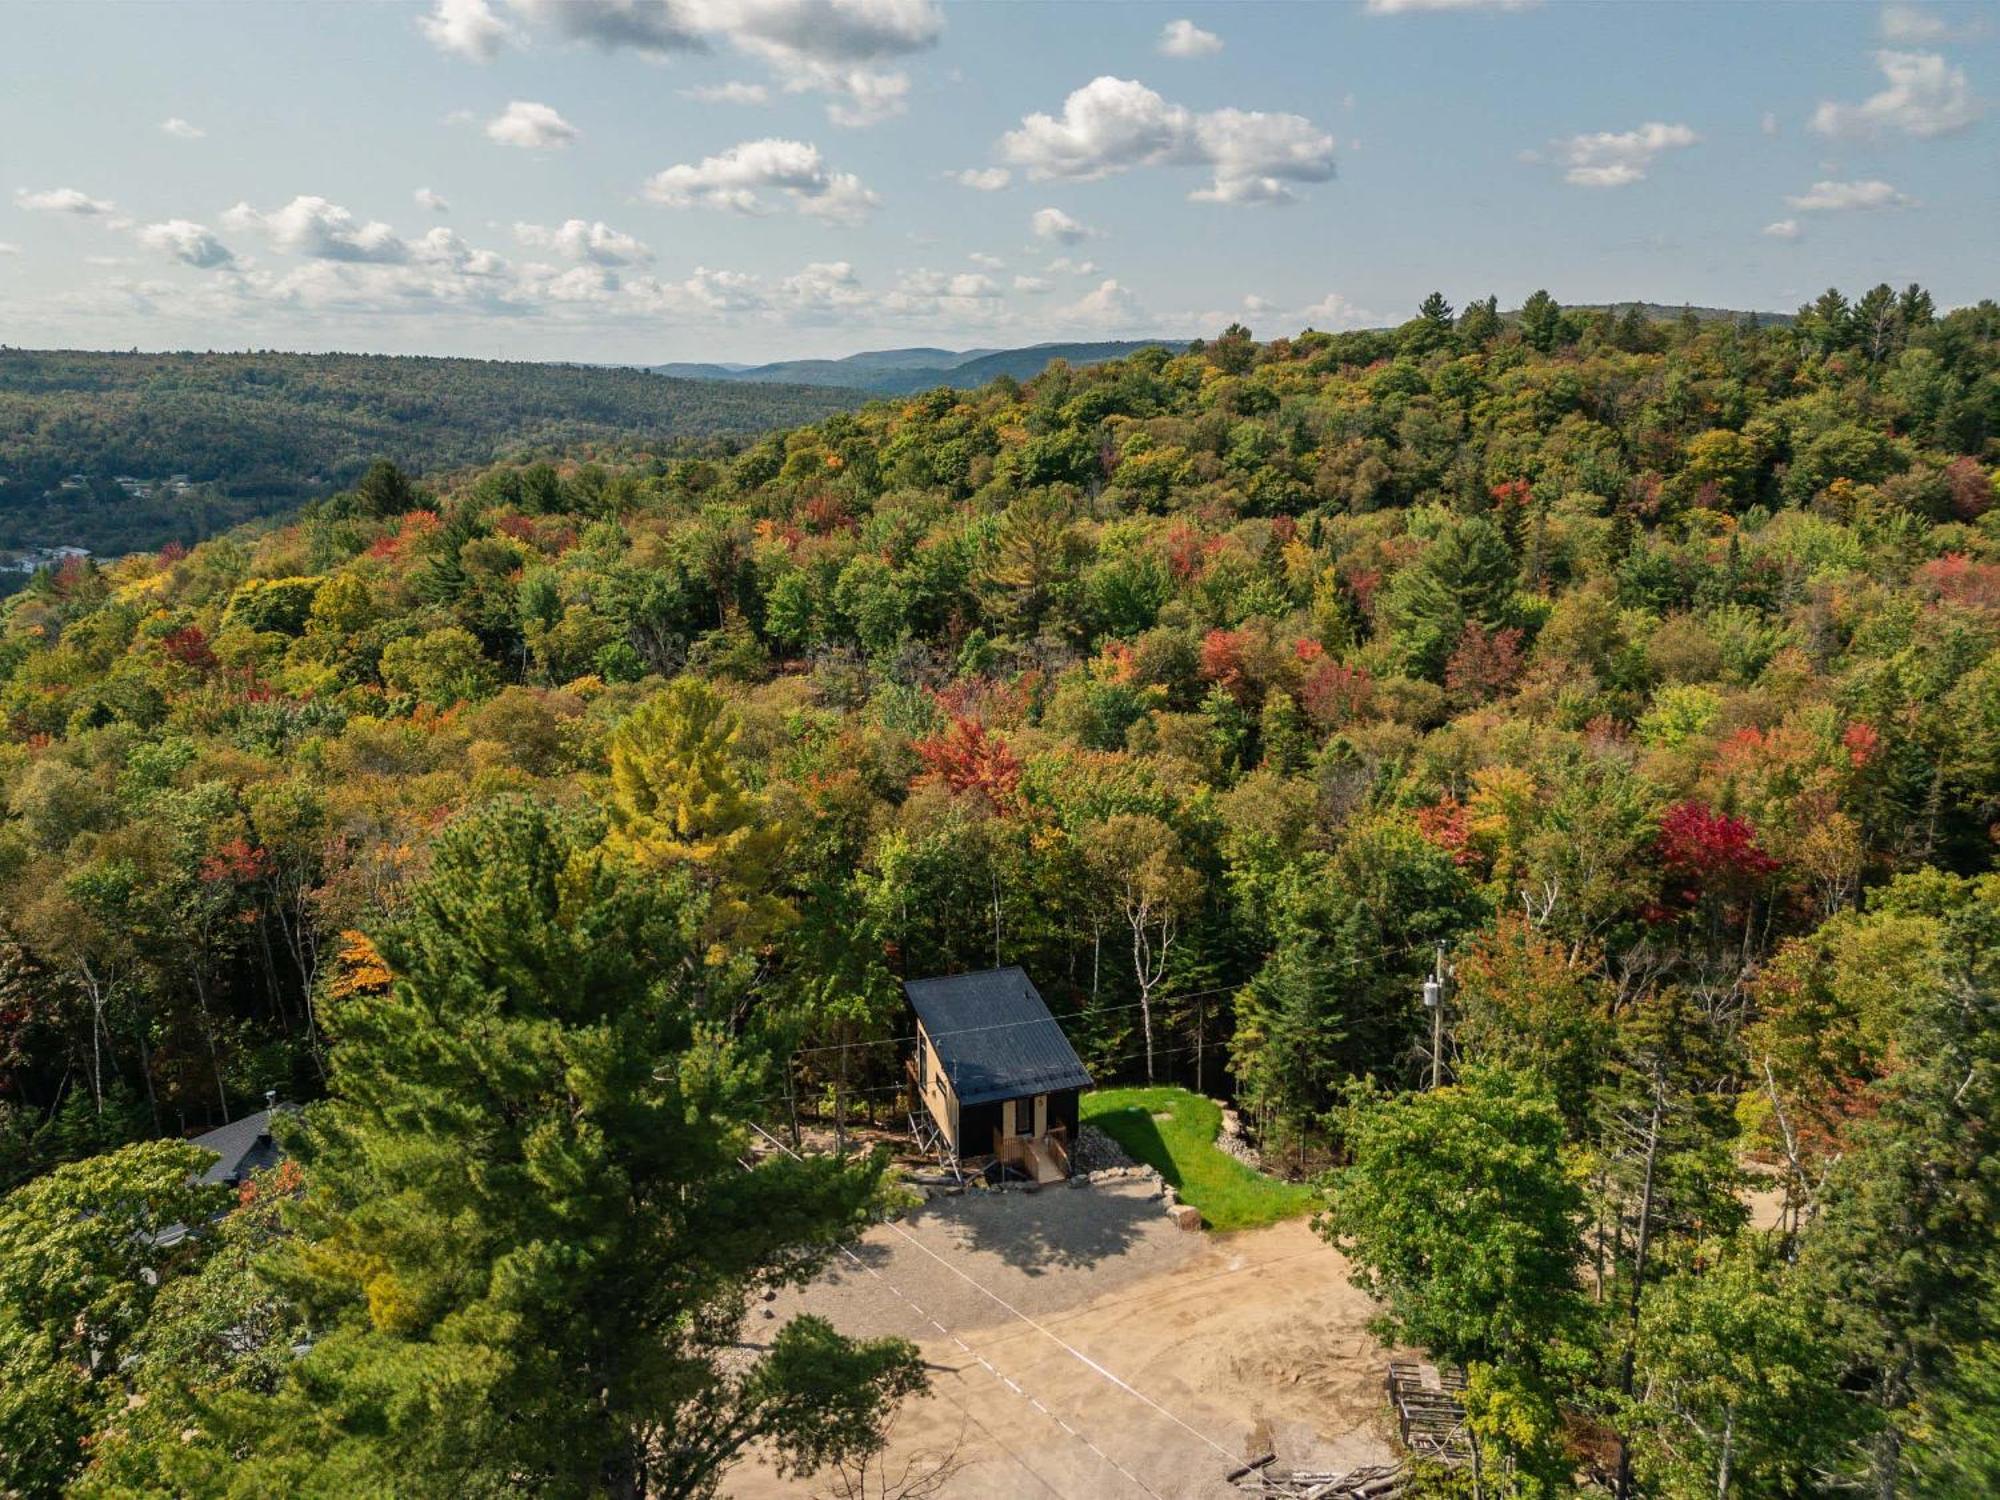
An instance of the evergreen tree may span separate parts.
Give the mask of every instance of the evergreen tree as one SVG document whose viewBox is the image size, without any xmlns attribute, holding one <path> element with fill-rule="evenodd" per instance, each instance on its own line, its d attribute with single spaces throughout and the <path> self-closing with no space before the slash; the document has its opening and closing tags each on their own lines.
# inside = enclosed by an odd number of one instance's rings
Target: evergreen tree
<svg viewBox="0 0 2000 1500">
<path fill-rule="evenodd" d="M 1545 290 L 1537 290 L 1523 304 L 1519 316 L 1523 341 L 1531 348 L 1539 352 L 1547 352 L 1555 348 L 1561 337 L 1562 327 L 1562 306 Z"/>
<path fill-rule="evenodd" d="M 356 505 L 363 514 L 377 518 L 387 518 L 401 515 L 415 507 L 418 500 L 415 488 L 397 466 L 388 459 L 376 459 L 369 467 L 355 490 Z"/>
<path fill-rule="evenodd" d="M 1494 631 L 1510 624 L 1517 566 L 1499 526 L 1484 516 L 1446 518 L 1422 555 L 1394 577 L 1383 608 L 1405 667 L 1413 674 L 1441 682 L 1446 663 L 1470 622 Z"/>
<path fill-rule="evenodd" d="M 787 1323 L 753 1362 L 732 1356 L 750 1294 L 810 1278 L 837 1241 L 864 1222 L 885 1164 L 878 1158 L 775 1159 L 746 1172 L 744 1120 L 762 1080 L 756 1068 L 696 1018 L 687 980 L 700 903 L 686 879 L 643 880 L 601 855 L 588 827 L 532 803 L 505 800 L 450 826 L 438 839 L 431 874 L 378 944 L 397 978 L 385 993 L 354 995 L 335 1018 L 330 1101 L 311 1110 L 297 1146 L 305 1184 L 273 1272 L 315 1326 L 313 1345 L 272 1395 L 233 1393 L 219 1400 L 203 1441 L 215 1492 L 309 1494 L 707 1496 L 746 1445 L 768 1441 L 783 1468 L 807 1470 L 877 1442 L 889 1404 L 924 1382 L 913 1348 L 897 1339 L 857 1345 L 811 1317 Z"/>
</svg>

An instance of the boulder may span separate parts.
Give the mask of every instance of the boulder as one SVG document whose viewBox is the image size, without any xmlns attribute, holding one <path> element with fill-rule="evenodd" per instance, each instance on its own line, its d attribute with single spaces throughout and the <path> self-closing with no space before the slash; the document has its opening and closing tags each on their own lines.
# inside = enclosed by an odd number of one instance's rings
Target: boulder
<svg viewBox="0 0 2000 1500">
<path fill-rule="evenodd" d="M 1178 1229 L 1185 1232 L 1198 1231 L 1201 1226 L 1201 1214 L 1197 1208 L 1189 1204 L 1175 1204 L 1168 1209 L 1169 1215 Z"/>
</svg>

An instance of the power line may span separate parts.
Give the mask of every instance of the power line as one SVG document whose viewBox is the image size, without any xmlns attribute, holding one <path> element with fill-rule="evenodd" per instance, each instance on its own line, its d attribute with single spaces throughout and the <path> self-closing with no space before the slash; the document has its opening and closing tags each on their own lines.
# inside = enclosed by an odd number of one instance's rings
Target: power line
<svg viewBox="0 0 2000 1500">
<path fill-rule="evenodd" d="M 1004 1374 L 985 1357 L 948 1329 L 895 1283 L 855 1255 L 852 1249 L 843 1245 L 840 1252 L 894 1295 L 942 1336 L 947 1337 L 965 1354 L 1083 1445 L 1154 1500 L 1163 1500 L 1158 1494 L 1060 1416 Z M 1020 1453 L 962 1403 L 945 1391 L 936 1392 L 957 1407 L 965 1418 L 980 1428 L 995 1445 L 1058 1500 L 1065 1499 Z M 754 1163 L 739 1156 L 736 1163 L 747 1172 L 754 1173 Z M 788 1151 L 796 1160 L 804 1160 Z"/>
<path fill-rule="evenodd" d="M 1184 991 L 1116 1006 L 1086 1008 L 1079 1017 L 1115 1014 L 1148 1006 L 1164 1006 L 1182 1001 L 1212 997 L 1241 990 L 1248 981 L 1193 991 Z M 1354 955 L 1351 959 L 1307 966 L 1312 972 L 1325 973 L 1345 971 L 1379 959 L 1401 956 L 1433 946 L 1429 940 Z M 886 1038 L 866 1039 L 794 1049 L 788 1056 L 789 1060 L 831 1052 L 846 1052 L 858 1048 L 903 1044 L 915 1041 L 918 1034 L 910 1033 Z M 928 1034 L 933 1042 L 950 1037 L 1044 1024 L 1040 1017 L 1025 1020 L 959 1028 Z"/>
<path fill-rule="evenodd" d="M 907 1082 L 866 1088 L 842 1089 L 841 1094 L 846 1100 L 906 1092 L 909 1087 Z M 1177 1047 L 1156 1047 L 1152 1055 L 1156 1059 L 1179 1056 L 1197 1052 L 1222 1051 L 1220 1044 L 1191 1043 Z M 1119 1063 L 1133 1061 L 1146 1056 L 1145 1050 L 1141 1048 L 1120 1056 L 1100 1060 L 1100 1066 L 1109 1068 Z M 745 1102 L 748 1106 L 785 1101 L 795 1096 L 784 1092 Z M 1134 1087 L 1151 1086 L 1142 1084 Z"/>
<path fill-rule="evenodd" d="M 1217 1452 L 1233 1467 L 1240 1461 L 1235 1454 L 1075 1347 L 935 1252 L 892 1220 L 884 1220 L 883 1225 L 1017 1319 L 1052 1342 L 1088 1369 L 1126 1392 Z M 804 1158 L 776 1137 L 753 1123 L 751 1128 L 780 1150 L 803 1164 Z M 1091 1445 L 1096 1451 L 1136 1485 L 1150 1494 L 1157 1494 L 1150 1487 Z"/>
</svg>

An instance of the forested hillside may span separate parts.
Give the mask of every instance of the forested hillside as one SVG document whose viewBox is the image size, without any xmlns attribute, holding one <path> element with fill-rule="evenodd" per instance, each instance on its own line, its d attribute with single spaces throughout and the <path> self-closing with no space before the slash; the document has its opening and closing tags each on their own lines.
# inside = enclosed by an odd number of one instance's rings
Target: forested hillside
<svg viewBox="0 0 2000 1500">
<path fill-rule="evenodd" d="M 859 402 L 853 392 L 667 379 L 615 368 L 391 356 L 201 353 L 133 354 L 0 350 L 0 549 L 75 544 L 107 555 L 206 537 L 248 518 L 275 514 L 354 482 L 375 457 L 436 471 L 539 451 L 581 452 L 597 446 L 668 452 L 687 440 L 746 435 L 814 419 Z M 154 483 L 153 493 L 138 499 L 112 483 L 120 475 Z M 176 493 L 158 483 L 182 475 L 192 488 Z M 59 488 L 73 474 L 86 481 L 81 487 Z"/>
<path fill-rule="evenodd" d="M 721 1471 L 708 1434 L 774 1433 L 803 1468 L 871 1441 L 888 1403 L 920 1382 L 903 1351 L 800 1327 L 764 1386 L 727 1373 L 730 1298 L 802 1271 L 762 1237 L 824 1244 L 863 1212 L 874 1179 L 852 1162 L 759 1201 L 735 1159 L 744 1122 L 895 1107 L 903 976 L 1022 963 L 1101 1080 L 1176 1079 L 1240 1101 L 1270 1157 L 1326 1174 L 1327 1228 L 1385 1303 L 1391 1334 L 1466 1367 L 1488 1494 L 1550 1495 L 1592 1483 L 1648 1495 L 1989 1494 L 2000 1481 L 2000 1152 L 1992 1122 L 2000 1081 L 2000 306 L 1936 313 L 1925 293 L 1878 288 L 1852 303 L 1830 292 L 1784 328 L 1567 312 L 1540 295 L 1514 321 L 1435 298 L 1398 330 L 1210 344 L 834 413 L 725 457 L 493 467 L 430 494 L 387 466 L 272 532 L 44 574 L 6 606 L 0 651 L 0 1177 L 25 1186 L 0 1211 L 0 1351 L 15 1398 L 0 1398 L 0 1490 L 491 1493 L 702 1493 Z M 268 1214 L 187 1251 L 149 1306 L 50 1299 L 49 1225 L 76 1201 L 156 1202 L 186 1170 L 90 1154 L 220 1121 L 271 1090 L 333 1100 L 304 1132 L 289 1248 L 267 1264 Z M 1422 980 L 1447 965 L 1437 1090 Z M 1750 1186 L 1777 1202 L 1775 1229 L 1747 1226 Z"/>
</svg>

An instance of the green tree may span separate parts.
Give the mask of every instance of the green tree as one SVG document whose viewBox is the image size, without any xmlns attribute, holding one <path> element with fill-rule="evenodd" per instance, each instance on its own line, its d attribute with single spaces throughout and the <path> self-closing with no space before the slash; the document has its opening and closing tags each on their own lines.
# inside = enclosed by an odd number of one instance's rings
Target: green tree
<svg viewBox="0 0 2000 1500">
<path fill-rule="evenodd" d="M 1562 307 L 1546 290 L 1538 290 L 1526 299 L 1519 313 L 1519 321 L 1523 340 L 1531 349 L 1546 353 L 1555 348 L 1560 339 L 1562 327 Z"/>
<path fill-rule="evenodd" d="M 400 515 L 414 508 L 417 502 L 417 494 L 409 480 L 393 462 L 379 457 L 369 466 L 355 490 L 356 507 L 364 514 L 376 518 L 386 518 Z"/>
<path fill-rule="evenodd" d="M 747 1299 L 759 1289 L 801 1283 L 868 1214 L 885 1164 L 878 1158 L 775 1159 L 745 1171 L 745 1119 L 762 1075 L 697 1018 L 687 978 L 699 903 L 684 879 L 642 879 L 598 851 L 592 828 L 531 803 L 505 800 L 450 826 L 438 839 L 430 875 L 379 942 L 396 979 L 386 992 L 353 996 L 338 1014 L 329 1101 L 310 1110 L 297 1146 L 306 1184 L 272 1274 L 308 1313 L 318 1337 L 275 1393 L 232 1393 L 215 1402 L 205 1488 L 237 1494 L 709 1496 L 746 1445 L 768 1441 L 784 1469 L 806 1471 L 875 1442 L 891 1403 L 924 1383 L 913 1347 L 898 1340 L 855 1344 L 810 1317 L 786 1324 L 760 1360 L 733 1359 Z"/>
<path fill-rule="evenodd" d="M 1493 631 L 1510 625 L 1517 566 L 1499 527 L 1485 516 L 1443 518 L 1422 554 L 1393 577 L 1384 602 L 1384 615 L 1408 671 L 1433 681 L 1442 681 L 1445 665 L 1470 622 Z"/>
<path fill-rule="evenodd" d="M 1801 1278 L 1754 1240 L 1745 1237 L 1708 1265 L 1663 1282 L 1645 1307 L 1637 1335 L 1638 1395 L 1625 1416 L 1634 1434 L 1634 1469 L 1642 1493 L 1665 1500 L 1815 1492 L 1821 1462 L 1852 1438 L 1853 1419 L 1839 1388 L 1839 1349 L 1815 1314 L 1815 1299 Z"/>
<path fill-rule="evenodd" d="M 1566 1472 L 1554 1396 L 1557 1379 L 1589 1325 L 1578 1283 L 1582 1197 L 1563 1156 L 1563 1118 L 1542 1081 L 1502 1069 L 1471 1069 L 1459 1085 L 1393 1097 L 1362 1091 L 1337 1119 L 1349 1164 L 1322 1180 L 1328 1206 L 1315 1227 L 1354 1262 L 1356 1283 L 1383 1302 L 1382 1335 L 1427 1348 L 1436 1358 L 1468 1367 L 1467 1416 L 1482 1466 L 1511 1469 L 1519 1492 L 1548 1494 Z"/>
<path fill-rule="evenodd" d="M 88 1438 L 122 1402 L 124 1359 L 162 1286 L 201 1260 L 205 1244 L 181 1229 L 204 1224 L 223 1209 L 227 1192 L 195 1181 L 214 1156 L 180 1141 L 152 1141 L 57 1168 L 0 1199 L 0 1485 L 10 1494 L 51 1496 L 62 1493 L 84 1462 Z"/>
</svg>

